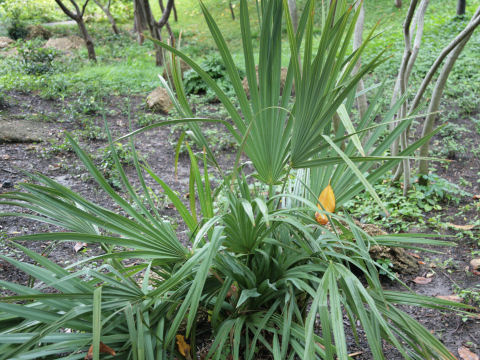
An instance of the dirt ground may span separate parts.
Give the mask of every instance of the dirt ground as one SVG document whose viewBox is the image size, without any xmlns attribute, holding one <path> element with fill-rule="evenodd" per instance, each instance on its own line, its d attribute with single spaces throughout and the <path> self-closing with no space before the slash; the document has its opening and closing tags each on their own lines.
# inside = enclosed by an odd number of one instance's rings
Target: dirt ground
<svg viewBox="0 0 480 360">
<path fill-rule="evenodd" d="M 73 153 L 64 151 L 56 154 L 48 153 L 52 141 L 61 142 L 64 130 L 71 131 L 78 127 L 76 122 L 62 121 L 62 102 L 45 100 L 33 94 L 8 93 L 10 106 L 0 111 L 0 193 L 14 190 L 16 185 L 27 179 L 23 171 L 38 171 L 71 188 L 90 200 L 108 207 L 112 206 L 108 196 L 99 191 L 94 181 L 90 179 Z M 457 247 L 441 248 L 439 254 L 421 253 L 415 255 L 422 264 L 422 270 L 414 275 L 400 274 L 400 278 L 417 293 L 434 296 L 446 296 L 454 294 L 456 289 L 477 288 L 480 293 L 480 276 L 469 271 L 469 263 L 472 258 L 471 252 L 478 247 L 477 240 L 471 238 L 459 239 L 452 237 L 457 243 Z M 415 308 L 403 309 L 417 319 L 442 340 L 454 355 L 458 356 L 458 348 L 465 346 L 480 355 L 480 316 L 462 317 L 451 313 Z M 174 173 L 174 149 L 169 141 L 172 135 L 170 128 L 160 128 L 136 137 L 137 148 L 164 181 L 182 194 L 186 194 L 188 189 L 189 159 L 180 155 L 178 177 Z M 462 156 L 446 168 L 439 166 L 437 173 L 453 182 L 458 182 L 461 177 L 471 183 L 464 189 L 474 194 L 480 194 L 480 185 L 477 181 L 480 162 L 479 158 Z M 43 224 L 15 217 L 0 217 L 0 238 L 8 239 L 17 235 L 41 232 L 54 229 Z M 83 251 L 75 252 L 73 243 L 59 243 L 48 253 L 49 257 L 62 264 L 69 264 L 99 252 L 98 248 L 89 247 Z M 115 138 L 128 132 L 128 119 L 120 110 L 122 99 L 111 98 L 106 108 L 116 110 L 114 115 L 107 115 L 108 124 Z M 27 282 L 26 276 L 0 259 L 0 280 Z M 475 207 L 459 216 L 456 207 L 444 207 L 444 216 L 454 216 L 456 224 L 464 224 L 479 211 Z M 372 359 L 363 344 L 355 345 L 353 337 L 350 333 L 349 338 L 352 353 L 358 352 L 354 359 Z M 106 140 L 82 141 L 82 145 L 92 154 L 97 154 L 107 145 Z M 28 261 L 22 254 L 3 241 L 0 244 L 0 253 Z M 221 166 L 228 169 L 234 160 L 234 154 L 226 152 L 221 158 Z M 142 109 L 145 100 L 141 97 L 131 97 L 133 113 Z M 167 201 L 160 205 L 162 215 L 172 218 L 175 212 Z M 45 252 L 50 243 L 29 243 L 28 247 L 38 252 Z M 402 358 L 385 344 L 386 358 L 392 360 Z M 480 148 L 480 136 L 473 130 L 468 136 L 472 136 L 472 145 Z M 400 285 L 384 278 L 385 289 L 401 289 Z M 416 284 L 413 279 L 418 276 L 432 279 L 430 283 L 423 285 Z M 11 207 L 0 205 L 0 212 L 13 211 Z M 464 198 L 457 207 L 470 203 L 472 199 Z M 127 173 L 133 177 L 134 167 L 127 167 Z M 456 235 L 456 230 L 445 230 L 446 235 Z M 428 229 L 420 229 L 413 227 L 411 231 L 428 232 Z M 97 114 L 98 121 L 101 126 L 101 115 Z M 155 186 L 150 180 L 149 185 Z"/>
</svg>

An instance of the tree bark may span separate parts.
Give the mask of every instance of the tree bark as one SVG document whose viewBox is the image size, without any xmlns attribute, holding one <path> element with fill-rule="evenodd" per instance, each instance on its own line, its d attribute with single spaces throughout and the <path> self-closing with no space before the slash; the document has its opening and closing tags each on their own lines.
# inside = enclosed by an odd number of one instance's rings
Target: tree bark
<svg viewBox="0 0 480 360">
<path fill-rule="evenodd" d="M 96 55 L 93 41 L 88 32 L 84 22 L 83 17 L 81 17 L 76 21 L 81 33 L 86 45 L 87 50 L 89 59 L 96 61 Z"/>
<path fill-rule="evenodd" d="M 290 14 L 292 20 L 292 24 L 295 32 L 297 31 L 298 25 L 298 14 L 296 0 L 288 0 L 288 6 Z"/>
<path fill-rule="evenodd" d="M 464 30 L 459 34 L 444 48 L 431 67 L 423 80 L 420 86 L 410 107 L 409 113 L 413 113 L 419 105 L 428 86 L 433 78 L 434 75 L 444 60 L 452 51 L 460 43 L 478 26 L 480 25 L 480 18 L 477 14 L 480 8 L 476 12 L 472 19 Z"/>
<path fill-rule="evenodd" d="M 137 41 L 140 45 L 143 44 L 144 39 L 143 34 L 144 31 L 148 29 L 148 22 L 142 3 L 141 5 L 142 0 L 134 0 L 134 30 L 137 34 Z"/>
<path fill-rule="evenodd" d="M 160 8 L 162 9 L 162 15 L 160 19 L 156 21 L 151 10 L 150 5 L 148 0 L 135 0 L 137 7 L 137 13 L 142 15 L 146 21 L 146 25 L 147 25 L 151 35 L 155 39 L 160 41 L 162 40 L 161 33 L 162 28 L 167 25 L 169 17 L 172 11 L 174 2 L 173 0 L 168 0 L 168 1 L 165 7 L 162 1 L 160 0 L 159 1 Z M 161 67 L 164 63 L 163 49 L 156 44 L 154 44 L 156 55 L 155 53 L 156 65 Z M 137 26 L 141 24 L 140 16 L 138 16 Z M 169 30 L 170 37 L 174 35 L 169 28 Z"/>
<path fill-rule="evenodd" d="M 353 43 L 353 50 L 356 51 L 361 45 L 363 41 L 363 33 L 365 14 L 363 4 L 363 2 L 356 2 L 356 8 L 360 7 L 359 11 L 360 11 L 355 27 Z M 366 111 L 368 106 L 366 94 L 363 94 L 357 97 L 357 104 L 360 116 L 362 119 Z M 357 92 L 362 92 L 364 89 L 364 84 L 363 79 L 360 79 L 359 84 L 358 82 Z M 361 66 L 361 60 L 360 58 L 356 64 L 355 63 L 354 73 L 357 73 Z"/>
<path fill-rule="evenodd" d="M 103 6 L 100 1 L 101 0 L 94 0 L 94 1 L 101 9 L 104 12 L 112 27 L 112 31 L 113 31 L 115 35 L 119 35 L 120 33 L 117 26 L 116 22 L 110 11 L 111 0 L 109 0 L 107 6 Z"/>
<path fill-rule="evenodd" d="M 457 5 L 457 15 L 461 16 L 466 14 L 466 0 L 458 0 Z"/>
<path fill-rule="evenodd" d="M 395 0 L 394 3 L 395 7 L 400 8 L 402 7 L 402 0 Z"/>
<path fill-rule="evenodd" d="M 174 1 L 173 3 L 173 8 L 174 20 L 176 22 L 178 22 L 178 16 L 176 6 Z"/>
<path fill-rule="evenodd" d="M 475 26 L 460 43 L 459 42 L 448 56 L 442 68 L 442 70 L 436 82 L 432 95 L 428 110 L 428 114 L 425 121 L 422 133 L 422 137 L 428 135 L 434 128 L 438 110 L 440 106 L 440 101 L 447 81 L 450 73 L 456 61 L 471 37 L 475 28 Z M 427 182 L 425 177 L 429 172 L 429 160 L 420 160 L 419 165 L 419 173 L 421 176 L 420 180 L 424 184 Z M 429 142 L 426 142 L 420 149 L 420 157 L 428 157 L 429 153 Z M 474 24 L 480 25 L 475 20 L 480 18 L 480 7 L 479 7 L 467 26 Z"/>
<path fill-rule="evenodd" d="M 231 0 L 229 0 L 229 6 L 232 18 L 232 20 L 235 20 L 235 15 L 233 6 Z"/>
<path fill-rule="evenodd" d="M 96 61 L 96 57 L 93 40 L 89 34 L 84 21 L 84 15 L 86 7 L 90 0 L 85 0 L 81 10 L 75 0 L 69 0 L 75 9 L 75 12 L 71 11 L 61 0 L 55 0 L 55 1 L 65 14 L 76 22 L 78 26 L 81 35 L 85 42 L 88 54 L 89 59 Z"/>
</svg>

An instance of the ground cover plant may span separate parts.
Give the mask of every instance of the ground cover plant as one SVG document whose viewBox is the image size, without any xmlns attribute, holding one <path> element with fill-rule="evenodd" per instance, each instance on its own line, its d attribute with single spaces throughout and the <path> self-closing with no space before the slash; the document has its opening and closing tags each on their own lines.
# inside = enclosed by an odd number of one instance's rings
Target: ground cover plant
<svg viewBox="0 0 480 360">
<path fill-rule="evenodd" d="M 258 11 L 241 1 L 243 56 L 232 57 L 206 6 L 202 8 L 220 54 L 238 101 L 208 77 L 185 52 L 162 45 L 190 64 L 213 90 L 229 120 L 218 119 L 218 113 L 209 116 L 211 104 L 194 111 L 209 119 L 195 119 L 191 100 L 183 94 L 179 72 L 171 88 L 177 116 L 187 119 L 161 122 L 124 137 L 134 141 L 148 130 L 160 130 L 177 125 L 190 130 L 179 143 L 188 155 L 183 161 L 188 193 L 183 195 L 166 185 L 163 171 L 158 172 L 125 143 L 121 152 L 109 133 L 109 148 L 99 151 L 101 159 L 94 160 L 77 144 L 83 135 L 67 138 L 65 149 L 74 150 L 86 170 L 110 200 L 108 208 L 66 188 L 63 181 L 36 174 L 15 193 L 4 194 L 4 206 L 13 212 L 12 204 L 28 211 L 17 214 L 68 231 L 24 236 L 9 245 L 24 254 L 21 259 L 3 255 L 2 270 L 9 264 L 21 269 L 37 280 L 33 287 L 2 280 L 3 290 L 9 291 L 2 304 L 2 358 L 64 357 L 68 358 L 103 357 L 147 358 L 212 356 L 218 358 L 288 358 L 346 358 L 356 350 L 369 348 L 369 358 L 454 358 L 451 352 L 409 315 L 406 304 L 442 309 L 454 306 L 463 308 L 465 323 L 471 323 L 471 308 L 440 299 L 416 295 L 404 288 L 385 291 L 378 272 L 397 278 L 386 263 L 372 259 L 368 251 L 373 245 L 403 246 L 417 252 L 416 243 L 448 245 L 419 235 L 373 235 L 366 232 L 348 216 L 350 202 L 358 219 L 364 211 L 381 215 L 370 219 L 387 223 L 381 212 L 395 212 L 384 203 L 393 187 L 369 183 L 389 178 L 389 169 L 415 150 L 390 159 L 384 151 L 396 137 L 385 133 L 392 114 L 379 111 L 385 86 L 372 89 L 370 114 L 357 122 L 353 103 L 357 78 L 350 71 L 356 55 L 350 57 L 349 38 L 356 12 L 339 2 L 337 12 L 324 10 L 325 31 L 315 32 L 317 14 L 305 11 L 296 34 L 289 22 L 284 29 L 279 18 L 288 19 L 285 3 L 267 0 Z M 32 244 L 53 241 L 59 244 L 66 241 L 101 246 L 101 250 L 92 258 L 64 268 L 31 250 Z M 423 215 L 412 203 L 428 211 L 428 206 L 442 206 L 470 196 L 433 177 L 438 185 L 425 190 L 418 186 L 414 195 L 402 201 L 417 212 L 401 214 L 411 218 Z M 81 122 L 111 116 L 102 101 L 102 84 L 70 102 L 65 114 Z M 207 123 L 226 127 L 239 150 L 230 157 L 226 170 L 204 133 Z M 315 75 L 329 79 L 324 98 L 307 97 Z M 454 290 L 467 303 L 478 306 L 475 286 Z M 239 84 L 238 66 L 246 69 L 250 95 Z M 291 69 L 283 90 L 279 78 L 281 63 Z M 262 26 L 256 36 L 248 36 L 248 18 Z M 130 112 L 123 103 L 111 110 L 113 119 Z M 382 61 L 372 56 L 362 71 L 368 73 Z M 441 262 L 430 255 L 438 269 L 453 270 L 452 262 Z M 284 62 L 298 56 L 268 57 L 289 52 L 299 53 L 299 64 Z M 100 64 L 91 78 L 117 66 Z M 162 207 L 175 208 L 178 213 L 173 219 L 166 217 Z M 257 36 L 262 50 L 256 59 L 252 44 Z M 316 202 L 323 189 L 332 189 L 333 194 Z M 385 354 L 384 340 L 399 351 Z M 105 178 L 105 169 L 115 174 L 114 184 Z M 125 165 L 139 178 L 134 181 L 121 166 Z M 89 70 L 86 65 L 78 79 L 84 79 Z M 308 42 L 315 54 L 308 60 Z M 400 125 L 406 126 L 416 119 L 406 119 Z M 283 42 L 280 33 L 289 36 L 289 42 Z M 121 47 L 119 40 L 105 43 Z M 331 225 L 318 225 L 315 217 Z M 295 82 L 295 96 L 288 90 Z M 331 119 L 336 112 L 339 118 L 335 124 Z M 153 191 L 154 183 L 163 193 Z M 471 231 L 475 242 L 475 228 L 461 232 Z M 374 210 L 361 208 L 373 204 Z M 344 217 L 335 214 L 344 209 Z M 279 136 L 268 137 L 274 130 Z"/>
</svg>

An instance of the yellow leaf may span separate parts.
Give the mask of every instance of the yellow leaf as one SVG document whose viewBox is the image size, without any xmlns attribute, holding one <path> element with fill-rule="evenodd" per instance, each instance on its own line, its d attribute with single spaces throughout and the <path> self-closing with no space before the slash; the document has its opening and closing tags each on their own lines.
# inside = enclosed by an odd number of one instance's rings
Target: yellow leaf
<svg viewBox="0 0 480 360">
<path fill-rule="evenodd" d="M 186 343 L 185 339 L 183 335 L 176 335 L 176 344 L 177 342 L 179 352 L 185 357 L 190 357 L 190 345 Z"/>
<path fill-rule="evenodd" d="M 333 189 L 330 184 L 320 193 L 318 200 L 319 204 L 316 205 L 320 210 L 324 210 L 328 212 L 333 213 L 335 210 L 336 201 Z M 317 222 L 323 225 L 328 224 L 328 217 L 321 213 L 316 212 L 315 217 Z"/>
</svg>

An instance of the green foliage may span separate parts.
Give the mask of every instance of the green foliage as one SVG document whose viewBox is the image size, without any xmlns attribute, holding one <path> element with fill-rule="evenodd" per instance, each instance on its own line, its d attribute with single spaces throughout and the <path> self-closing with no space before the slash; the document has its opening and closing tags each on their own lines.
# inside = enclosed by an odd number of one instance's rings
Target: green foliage
<svg viewBox="0 0 480 360">
<path fill-rule="evenodd" d="M 68 356 L 82 359 L 91 345 L 94 358 L 99 358 L 100 341 L 115 349 L 122 358 L 147 359 L 181 358 L 175 347 L 176 334 L 186 335 L 192 347 L 191 358 L 195 358 L 201 332 L 205 327 L 214 340 L 206 358 L 220 358 L 228 347 L 234 360 L 255 358 L 259 351 L 277 359 L 348 359 L 346 326 L 356 334 L 362 329 L 374 360 L 384 359 L 382 344 L 387 341 L 406 359 L 455 358 L 428 330 L 401 310 L 400 306 L 421 306 L 439 309 L 472 309 L 466 305 L 404 292 L 385 291 L 380 283 L 379 271 L 391 276 L 388 264 L 372 261 L 368 250 L 373 244 L 416 248 L 416 243 L 442 245 L 446 243 L 414 235 L 368 235 L 349 218 L 330 213 L 330 227 L 320 227 L 315 221 L 317 189 L 323 184 L 331 182 L 340 206 L 365 188 L 380 203 L 371 182 L 380 179 L 392 166 L 412 154 L 425 137 L 395 159 L 383 156 L 393 141 L 412 119 L 402 120 L 396 130 L 384 137 L 384 131 L 394 114 L 386 114 L 381 123 L 375 123 L 380 87 L 365 118 L 354 120 L 352 108 L 359 79 L 382 62 L 377 56 L 354 75 L 352 70 L 364 48 L 351 55 L 350 42 L 357 15 L 343 0 L 323 9 L 324 20 L 318 43 L 314 41 L 314 1 L 307 1 L 297 34 L 293 31 L 285 1 L 267 0 L 258 3 L 260 27 L 257 82 L 248 1 L 240 0 L 240 18 L 246 71 L 251 98 L 244 92 L 238 70 L 213 17 L 202 3 L 202 11 L 217 47 L 238 103 L 233 103 L 230 97 L 204 69 L 183 53 L 164 44 L 159 44 L 189 63 L 220 100 L 232 120 L 195 118 L 177 72 L 174 76 L 177 97 L 165 83 L 181 119 L 160 121 L 122 137 L 130 139 L 130 148 L 113 141 L 107 129 L 110 147 L 103 153 L 99 169 L 70 135 L 67 140 L 101 190 L 110 197 L 114 210 L 100 206 L 41 174 L 30 175 L 32 182 L 20 184 L 18 191 L 0 194 L 1 202 L 21 209 L 2 216 L 21 216 L 59 227 L 61 232 L 20 236 L 17 241 L 78 241 L 100 245 L 105 253 L 64 268 L 12 241 L 32 262 L 20 262 L 5 256 L 0 257 L 36 279 L 35 288 L 1 281 L 0 285 L 18 295 L 3 297 L 0 302 L 0 359 Z M 186 144 L 190 165 L 188 206 L 135 152 L 133 136 L 150 128 L 188 124 L 193 139 L 203 152 L 198 155 Z M 225 126 L 239 147 L 233 172 L 225 175 L 217 165 L 221 177 L 218 189 L 213 190 L 209 164 L 219 165 L 199 122 Z M 148 174 L 176 209 L 185 231 L 180 234 L 162 215 L 144 175 Z M 285 22 L 290 47 L 288 76 L 281 87 L 283 18 Z M 251 178 L 243 175 L 240 163 L 243 151 L 256 168 Z M 134 187 L 122 167 L 126 164 L 134 166 L 138 177 Z M 300 191 L 292 190 L 289 180 L 293 173 L 302 184 Z M 209 314 L 210 322 L 203 320 L 201 314 Z M 258 189 L 250 184 L 259 181 Z"/>
<path fill-rule="evenodd" d="M 0 85 L 0 110 L 1 110 L 9 106 L 8 99 L 8 98 L 4 89 L 3 90 L 3 86 Z"/>
<path fill-rule="evenodd" d="M 234 95 L 234 89 L 232 85 L 228 80 L 228 74 L 225 66 L 221 58 L 217 55 L 211 55 L 199 64 L 203 71 L 204 71 L 213 79 L 223 92 L 229 96 Z M 191 69 L 184 73 L 184 85 L 186 94 L 205 94 L 207 98 L 211 100 L 216 98 L 215 94 L 213 91 L 197 72 Z M 238 70 L 239 75 L 242 79 L 245 76 L 243 71 Z"/>
<path fill-rule="evenodd" d="M 53 63 L 55 59 L 59 54 L 57 50 L 50 48 L 46 48 L 40 47 L 40 43 L 37 41 L 31 41 L 31 40 L 22 43 L 18 50 L 19 54 L 21 58 L 23 70 L 28 74 L 35 75 L 45 74 L 54 71 L 54 67 Z"/>
<path fill-rule="evenodd" d="M 424 186 L 416 183 L 406 196 L 403 195 L 403 190 L 398 182 L 395 184 L 390 181 L 391 173 L 384 177 L 374 186 L 390 216 L 388 218 L 380 206 L 374 202 L 369 194 L 365 193 L 360 194 L 345 204 L 344 208 L 353 216 L 359 219 L 362 223 L 373 224 L 377 224 L 391 231 L 395 232 L 399 231 L 403 232 L 408 231 L 412 225 L 436 225 L 430 222 L 425 217 L 425 213 L 433 212 L 431 216 L 434 218 L 436 211 L 440 211 L 450 204 L 458 205 L 462 198 L 471 194 L 462 190 L 456 185 L 434 174 L 428 176 L 428 186 Z"/>
<path fill-rule="evenodd" d="M 122 180 L 120 174 L 117 169 L 115 165 L 116 157 L 121 165 L 133 165 L 134 157 L 131 150 L 128 146 L 124 147 L 121 143 L 115 143 L 113 147 L 108 147 L 101 150 L 100 162 L 97 169 L 101 170 L 103 175 L 111 186 L 116 189 L 120 189 L 122 185 Z"/>
<path fill-rule="evenodd" d="M 21 9 L 15 6 L 10 12 L 10 23 L 7 30 L 9 37 L 15 40 L 22 39 L 26 37 L 28 33 L 27 26 L 24 20 L 21 19 Z"/>
</svg>

